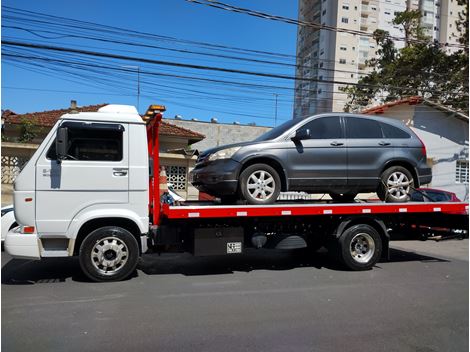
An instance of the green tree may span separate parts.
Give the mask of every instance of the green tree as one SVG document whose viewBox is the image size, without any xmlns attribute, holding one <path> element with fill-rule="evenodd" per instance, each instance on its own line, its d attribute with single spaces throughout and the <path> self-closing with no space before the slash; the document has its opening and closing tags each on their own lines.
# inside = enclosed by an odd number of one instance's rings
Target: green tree
<svg viewBox="0 0 470 352">
<path fill-rule="evenodd" d="M 398 51 L 393 40 L 386 31 L 378 30 L 374 31 L 374 38 L 378 47 L 376 58 L 369 60 L 366 64 L 372 68 L 371 72 L 360 79 L 358 85 L 343 87 L 342 90 L 348 93 L 348 101 L 345 106 L 344 111 L 359 111 L 372 103 L 391 101 L 411 96 L 420 96 L 468 113 L 468 49 L 458 51 L 449 55 L 442 46 L 425 35 L 420 23 L 420 11 L 406 11 L 398 14 L 394 20 L 394 24 L 401 26 L 405 36 L 406 46 Z M 468 28 L 460 34 L 468 37 Z M 468 10 L 465 16 L 468 24 Z"/>
<path fill-rule="evenodd" d="M 21 121 L 21 127 L 20 136 L 17 140 L 22 143 L 26 143 L 30 142 L 40 133 L 41 129 L 34 122 L 29 119 L 23 118 Z"/>
</svg>

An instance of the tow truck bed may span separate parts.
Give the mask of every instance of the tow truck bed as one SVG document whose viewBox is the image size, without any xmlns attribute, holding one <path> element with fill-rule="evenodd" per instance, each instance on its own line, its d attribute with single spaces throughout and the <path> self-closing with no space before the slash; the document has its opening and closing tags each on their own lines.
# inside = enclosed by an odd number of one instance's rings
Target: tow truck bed
<svg viewBox="0 0 470 352">
<path fill-rule="evenodd" d="M 263 217 L 307 216 L 322 215 L 391 214 L 418 213 L 463 214 L 468 211 L 468 203 L 447 203 L 425 202 L 390 203 L 374 202 L 342 203 L 324 203 L 282 204 L 276 204 L 267 206 L 253 205 L 202 205 L 174 206 L 164 205 L 162 211 L 164 217 L 168 219 L 211 218 Z"/>
</svg>

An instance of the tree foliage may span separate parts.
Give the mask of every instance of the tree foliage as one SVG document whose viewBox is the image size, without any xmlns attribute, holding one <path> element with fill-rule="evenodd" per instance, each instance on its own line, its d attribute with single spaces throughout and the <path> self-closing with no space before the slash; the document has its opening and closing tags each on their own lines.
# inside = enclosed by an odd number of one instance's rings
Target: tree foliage
<svg viewBox="0 0 470 352">
<path fill-rule="evenodd" d="M 393 40 L 386 31 L 378 29 L 373 33 L 378 48 L 376 57 L 365 63 L 373 70 L 358 81 L 358 85 L 343 87 L 342 90 L 348 93 L 348 101 L 345 106 L 344 111 L 359 111 L 370 105 L 401 99 L 411 96 L 421 96 L 425 98 L 461 111 L 468 113 L 468 47 L 460 49 L 452 54 L 446 53 L 446 48 L 426 36 L 420 24 L 420 11 L 405 11 L 397 14 L 393 22 L 396 25 L 400 26 L 405 34 L 405 48 L 397 49 Z M 460 0 L 466 3 L 466 11 L 456 23 L 461 35 L 460 42 L 464 45 L 468 45 L 468 0 Z"/>
</svg>

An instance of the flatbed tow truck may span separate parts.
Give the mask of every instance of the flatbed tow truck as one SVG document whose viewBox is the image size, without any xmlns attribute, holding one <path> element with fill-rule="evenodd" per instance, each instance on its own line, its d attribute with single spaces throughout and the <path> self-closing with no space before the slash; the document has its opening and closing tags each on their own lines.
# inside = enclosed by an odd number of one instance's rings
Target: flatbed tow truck
<svg viewBox="0 0 470 352">
<path fill-rule="evenodd" d="M 390 241 L 402 235 L 416 237 L 423 236 L 414 231 L 422 225 L 456 229 L 458 233 L 468 233 L 468 203 L 443 203 L 425 202 L 391 203 L 359 201 L 351 203 L 335 203 L 330 201 L 286 202 L 269 205 L 222 205 L 215 203 L 190 202 L 176 206 L 162 202 L 164 190 L 160 181 L 159 146 L 159 128 L 165 107 L 156 105 L 151 105 L 142 119 L 131 106 L 109 105 L 94 113 L 66 114 L 60 118 L 16 180 L 14 197 L 16 218 L 20 226 L 10 231 L 5 238 L 5 248 L 14 257 L 40 259 L 51 257 L 79 256 L 82 271 L 91 279 L 97 281 L 112 281 L 125 279 L 135 270 L 141 255 L 148 252 L 185 251 L 198 256 L 242 254 L 247 247 L 286 249 L 308 248 L 314 251 L 323 246 L 349 270 L 370 270 L 381 257 L 388 257 Z"/>
</svg>

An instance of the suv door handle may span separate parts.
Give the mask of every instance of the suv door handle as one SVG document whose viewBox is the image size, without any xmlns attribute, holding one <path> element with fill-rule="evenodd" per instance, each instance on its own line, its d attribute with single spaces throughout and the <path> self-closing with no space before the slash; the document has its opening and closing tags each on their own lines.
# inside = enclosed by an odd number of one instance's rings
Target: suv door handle
<svg viewBox="0 0 470 352">
<path fill-rule="evenodd" d="M 126 176 L 128 172 L 128 169 L 124 168 L 114 168 L 113 171 L 113 175 L 116 176 Z"/>
<path fill-rule="evenodd" d="M 391 143 L 383 141 L 379 142 L 379 145 L 382 146 L 387 146 L 391 144 Z"/>
<path fill-rule="evenodd" d="M 340 146 L 344 144 L 345 143 L 334 141 L 330 143 L 330 145 L 335 146 Z"/>
</svg>

